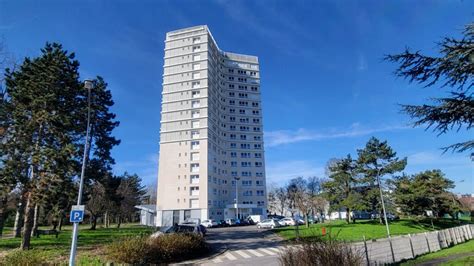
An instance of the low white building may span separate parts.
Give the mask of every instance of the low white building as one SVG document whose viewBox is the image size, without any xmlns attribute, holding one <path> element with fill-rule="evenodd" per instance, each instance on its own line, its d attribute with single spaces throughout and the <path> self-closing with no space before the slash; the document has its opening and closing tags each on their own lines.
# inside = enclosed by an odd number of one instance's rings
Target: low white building
<svg viewBox="0 0 474 266">
<path fill-rule="evenodd" d="M 138 205 L 134 207 L 140 210 L 140 225 L 151 226 L 155 226 L 156 216 L 156 205 Z"/>
</svg>

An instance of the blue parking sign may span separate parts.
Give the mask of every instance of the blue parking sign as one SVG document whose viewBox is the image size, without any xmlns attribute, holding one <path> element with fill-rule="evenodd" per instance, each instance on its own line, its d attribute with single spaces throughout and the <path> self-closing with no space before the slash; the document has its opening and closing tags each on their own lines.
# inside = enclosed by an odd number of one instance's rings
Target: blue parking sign
<svg viewBox="0 0 474 266">
<path fill-rule="evenodd" d="M 73 208 L 72 209 L 70 215 L 70 222 L 74 223 L 78 223 L 83 221 L 84 213 L 84 205 L 76 205 L 71 207 Z"/>
</svg>

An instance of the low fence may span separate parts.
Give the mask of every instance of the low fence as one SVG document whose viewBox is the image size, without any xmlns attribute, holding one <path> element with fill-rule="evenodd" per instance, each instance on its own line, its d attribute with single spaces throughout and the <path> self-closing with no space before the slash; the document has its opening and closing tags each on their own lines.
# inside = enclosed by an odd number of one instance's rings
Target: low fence
<svg viewBox="0 0 474 266">
<path fill-rule="evenodd" d="M 353 244 L 353 247 L 359 252 L 364 254 L 366 265 L 375 265 L 400 262 L 405 259 L 411 259 L 416 257 L 416 256 L 437 251 L 450 246 L 465 242 L 474 238 L 474 224 L 470 224 L 436 231 L 392 237 L 383 239 L 369 240 Z"/>
</svg>

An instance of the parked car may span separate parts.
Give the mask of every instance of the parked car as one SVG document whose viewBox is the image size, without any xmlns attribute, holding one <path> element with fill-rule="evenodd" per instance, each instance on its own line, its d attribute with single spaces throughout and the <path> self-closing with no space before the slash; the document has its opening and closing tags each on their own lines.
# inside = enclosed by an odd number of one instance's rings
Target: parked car
<svg viewBox="0 0 474 266">
<path fill-rule="evenodd" d="M 163 227 L 158 231 L 152 234 L 151 237 L 158 237 L 164 234 L 179 233 L 193 233 L 198 234 L 202 236 L 206 235 L 207 231 L 205 227 L 201 225 L 191 224 L 179 224 L 181 225 L 176 225 Z"/>
<path fill-rule="evenodd" d="M 279 222 L 282 226 L 294 226 L 296 223 L 296 221 L 292 218 L 287 217 L 287 218 L 280 219 Z"/>
<path fill-rule="evenodd" d="M 226 219 L 225 222 L 230 226 L 236 226 L 237 224 L 237 223 L 236 219 L 230 218 L 231 219 Z"/>
<path fill-rule="evenodd" d="M 231 226 L 224 220 L 220 220 L 218 223 L 218 227 L 226 227 Z"/>
<path fill-rule="evenodd" d="M 298 221 L 298 225 L 301 225 L 305 223 L 304 221 L 300 219 L 296 220 L 295 219 L 290 217 L 287 217 L 280 220 L 279 219 L 279 223 L 283 226 L 294 226 Z"/>
<path fill-rule="evenodd" d="M 270 219 L 275 219 L 279 220 L 285 218 L 284 216 L 274 214 L 272 215 L 268 215 L 267 218 Z"/>
<path fill-rule="evenodd" d="M 398 220 L 399 218 L 398 216 L 391 213 L 387 213 L 387 218 L 389 221 Z M 371 218 L 372 220 L 377 219 L 381 218 L 380 217 L 380 214 L 376 213 L 372 213 L 374 214 L 371 214 Z"/>
<path fill-rule="evenodd" d="M 267 219 L 262 221 L 258 223 L 257 224 L 257 228 L 269 228 L 273 229 L 281 226 L 277 219 Z"/>
<path fill-rule="evenodd" d="M 218 225 L 217 221 L 215 220 L 209 219 L 211 220 L 205 220 L 201 222 L 201 225 L 205 226 L 206 228 L 217 227 Z"/>
</svg>

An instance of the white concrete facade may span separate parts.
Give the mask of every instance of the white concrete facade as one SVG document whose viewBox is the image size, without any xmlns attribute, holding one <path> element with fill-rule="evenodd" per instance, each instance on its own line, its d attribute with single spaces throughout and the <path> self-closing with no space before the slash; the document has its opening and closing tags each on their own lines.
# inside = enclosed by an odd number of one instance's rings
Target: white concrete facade
<svg viewBox="0 0 474 266">
<path fill-rule="evenodd" d="M 266 188 L 259 64 L 258 57 L 225 52 L 219 49 L 207 26 L 197 26 L 166 33 L 165 45 L 161 121 L 159 167 L 157 197 L 157 227 L 182 222 L 188 218 L 215 219 L 236 218 L 236 207 L 240 217 L 256 214 L 266 215 Z M 236 206 L 236 188 L 238 189 L 238 201 Z"/>
</svg>

